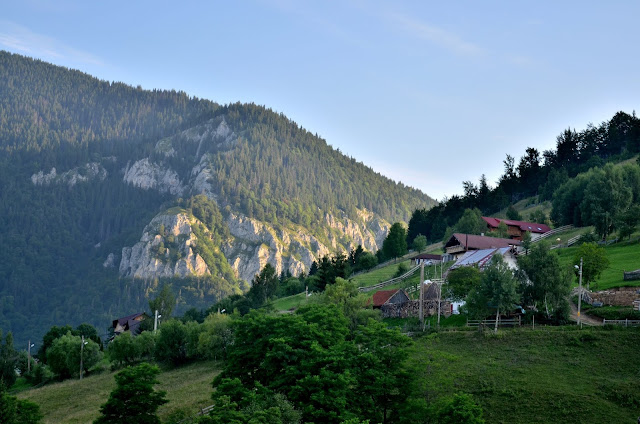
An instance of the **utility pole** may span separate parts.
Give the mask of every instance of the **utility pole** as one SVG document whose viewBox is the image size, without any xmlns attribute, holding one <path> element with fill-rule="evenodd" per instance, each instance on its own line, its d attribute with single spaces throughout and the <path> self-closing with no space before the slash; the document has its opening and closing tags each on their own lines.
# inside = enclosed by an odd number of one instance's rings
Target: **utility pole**
<svg viewBox="0 0 640 424">
<path fill-rule="evenodd" d="M 81 342 L 81 347 L 80 366 L 80 380 L 82 380 L 83 376 L 83 349 L 85 344 L 84 335 L 82 335 Z"/>
<path fill-rule="evenodd" d="M 28 373 L 30 372 L 31 368 L 30 369 L 31 356 L 30 352 L 32 345 L 30 339 L 28 342 Z"/>
<path fill-rule="evenodd" d="M 423 308 L 424 296 L 424 289 L 423 291 L 424 283 L 424 261 L 421 262 L 420 277 L 419 286 L 420 290 L 419 297 L 419 317 L 421 325 L 422 330 L 424 331 L 424 312 Z"/>
<path fill-rule="evenodd" d="M 442 280 L 441 280 L 437 283 L 439 288 L 438 293 L 438 313 L 437 324 L 438 330 L 440 325 L 441 305 L 441 294 Z"/>
<path fill-rule="evenodd" d="M 580 259 L 579 278 L 579 285 L 578 302 L 577 323 L 578 326 L 581 326 L 581 307 L 582 289 L 582 285 L 583 263 L 583 258 Z"/>
<path fill-rule="evenodd" d="M 158 311 L 156 308 L 155 312 L 154 321 L 154 334 L 157 330 L 158 324 Z"/>
</svg>

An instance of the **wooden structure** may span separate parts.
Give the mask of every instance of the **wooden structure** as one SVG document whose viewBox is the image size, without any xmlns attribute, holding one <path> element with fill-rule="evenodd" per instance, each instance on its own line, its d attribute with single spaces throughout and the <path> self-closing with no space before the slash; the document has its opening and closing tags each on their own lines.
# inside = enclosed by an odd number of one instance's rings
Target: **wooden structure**
<svg viewBox="0 0 640 424">
<path fill-rule="evenodd" d="M 373 296 L 373 308 L 381 308 L 385 305 L 394 304 L 400 304 L 408 302 L 410 300 L 409 296 L 405 290 L 401 289 L 397 289 L 393 290 L 383 290 L 376 292 Z"/>
<path fill-rule="evenodd" d="M 487 228 L 489 232 L 497 231 L 500 224 L 503 223 L 506 225 L 509 238 L 517 240 L 522 240 L 525 233 L 529 232 L 531 234 L 532 240 L 547 232 L 552 231 L 550 227 L 544 224 L 535 223 L 489 217 L 481 217 L 487 224 Z"/>
<path fill-rule="evenodd" d="M 454 233 L 449 240 L 445 243 L 444 247 L 447 254 L 451 254 L 456 259 L 467 251 L 474 250 L 492 249 L 509 247 L 515 249 L 521 245 L 520 241 L 513 239 L 496 238 L 492 237 L 458 233 Z"/>
<path fill-rule="evenodd" d="M 133 335 L 137 335 L 139 332 L 141 323 L 144 319 L 149 318 L 147 314 L 143 312 L 120 318 L 116 319 L 112 321 L 112 325 L 114 336 L 116 336 L 124 332 L 129 331 Z"/>
<path fill-rule="evenodd" d="M 438 263 L 438 264 L 442 262 L 442 255 L 424 253 L 415 256 L 411 258 L 411 262 L 412 266 L 420 265 L 423 263 L 426 265 L 432 265 Z"/>
</svg>

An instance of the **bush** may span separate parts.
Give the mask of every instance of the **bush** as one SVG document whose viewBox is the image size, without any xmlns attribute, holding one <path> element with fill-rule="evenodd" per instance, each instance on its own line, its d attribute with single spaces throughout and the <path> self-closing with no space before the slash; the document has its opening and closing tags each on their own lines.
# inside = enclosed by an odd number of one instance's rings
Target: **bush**
<svg viewBox="0 0 640 424">
<path fill-rule="evenodd" d="M 132 364 L 140 359 L 140 353 L 137 345 L 134 339 L 129 332 L 124 332 L 113 339 L 108 347 L 108 351 L 109 357 L 112 363 L 116 363 L 120 366 Z"/>
<path fill-rule="evenodd" d="M 47 351 L 47 363 L 53 372 L 57 374 L 60 378 L 69 378 L 79 371 L 81 356 L 81 337 L 72 335 L 68 333 L 56 339 Z M 100 361 L 102 357 L 102 353 L 99 349 L 99 345 L 91 340 L 85 339 L 85 345 L 82 351 L 83 371 L 87 370 Z"/>
<path fill-rule="evenodd" d="M 404 262 L 399 264 L 396 272 L 394 275 L 394 279 L 403 275 L 407 272 L 409 271 L 409 266 L 405 263 Z"/>
<path fill-rule="evenodd" d="M 39 363 L 35 364 L 32 363 L 32 367 L 31 371 L 25 374 L 26 380 L 32 385 L 42 385 L 47 383 L 53 380 L 55 375 L 54 374 L 47 365 Z"/>
<path fill-rule="evenodd" d="M 199 335 L 198 346 L 198 350 L 201 357 L 213 359 L 222 359 L 226 357 L 227 349 L 233 342 L 233 333 L 231 327 L 232 318 L 229 315 L 213 313 L 207 317 L 202 325 L 202 331 Z"/>
</svg>

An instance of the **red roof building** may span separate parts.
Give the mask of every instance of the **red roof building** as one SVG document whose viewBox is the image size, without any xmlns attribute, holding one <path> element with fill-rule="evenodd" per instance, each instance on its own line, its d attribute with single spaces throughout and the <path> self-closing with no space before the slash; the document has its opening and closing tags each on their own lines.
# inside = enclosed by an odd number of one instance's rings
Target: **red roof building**
<svg viewBox="0 0 640 424">
<path fill-rule="evenodd" d="M 487 223 L 488 231 L 496 231 L 501 222 L 507 226 L 508 236 L 513 239 L 522 240 L 523 235 L 527 232 L 531 233 L 532 239 L 551 230 L 549 226 L 543 224 L 512 220 L 489 217 L 481 217 Z"/>
<path fill-rule="evenodd" d="M 392 290 L 385 290 L 377 291 L 373 296 L 373 308 L 379 308 L 386 304 L 403 303 L 409 301 L 409 297 L 405 290 L 399 289 Z"/>
<path fill-rule="evenodd" d="M 496 237 L 474 235 L 458 233 L 454 233 L 444 246 L 446 252 L 456 256 L 470 250 L 478 250 L 499 248 L 520 246 L 520 241 L 514 239 L 494 238 Z"/>
</svg>

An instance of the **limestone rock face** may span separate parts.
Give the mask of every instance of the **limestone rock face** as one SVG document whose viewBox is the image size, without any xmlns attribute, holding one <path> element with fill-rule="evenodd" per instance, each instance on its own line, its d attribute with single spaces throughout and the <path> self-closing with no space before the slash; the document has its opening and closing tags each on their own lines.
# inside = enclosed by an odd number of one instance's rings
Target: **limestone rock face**
<svg viewBox="0 0 640 424">
<path fill-rule="evenodd" d="M 202 257 L 194 252 L 193 248 L 198 240 L 192 231 L 190 219 L 185 213 L 158 215 L 146 226 L 138 243 L 131 247 L 123 247 L 122 252 L 122 259 L 120 263 L 119 270 L 121 276 L 146 279 L 165 277 L 177 277 L 184 278 L 190 276 L 201 276 L 211 273 Z"/>
<path fill-rule="evenodd" d="M 156 189 L 160 192 L 180 196 L 184 193 L 185 189 L 177 173 L 169 168 L 165 168 L 158 164 L 152 162 L 147 158 L 136 161 L 132 166 L 125 168 L 124 179 L 125 182 L 137 187 L 147 190 L 152 189 Z"/>
<path fill-rule="evenodd" d="M 303 228 L 277 230 L 265 223 L 239 215 L 230 214 L 226 222 L 233 238 L 223 248 L 224 254 L 240 278 L 248 282 L 268 263 L 274 266 L 278 273 L 288 270 L 294 276 L 309 270 L 312 263 L 338 250 L 346 251 L 360 244 L 368 250 L 377 251 L 389 229 L 389 224 L 379 219 L 372 219 L 367 223 L 359 224 L 344 217 L 340 219 L 327 214 L 326 218 L 332 231 L 327 230 L 323 242 Z"/>
<path fill-rule="evenodd" d="M 108 176 L 107 171 L 99 162 L 91 162 L 86 164 L 69 170 L 58 175 L 56 168 L 52 168 L 46 175 L 42 170 L 36 173 L 31 176 L 31 180 L 34 185 L 47 186 L 54 183 L 61 184 L 66 184 L 70 187 L 74 186 L 78 183 L 84 182 L 95 179 L 103 180 Z"/>
</svg>

